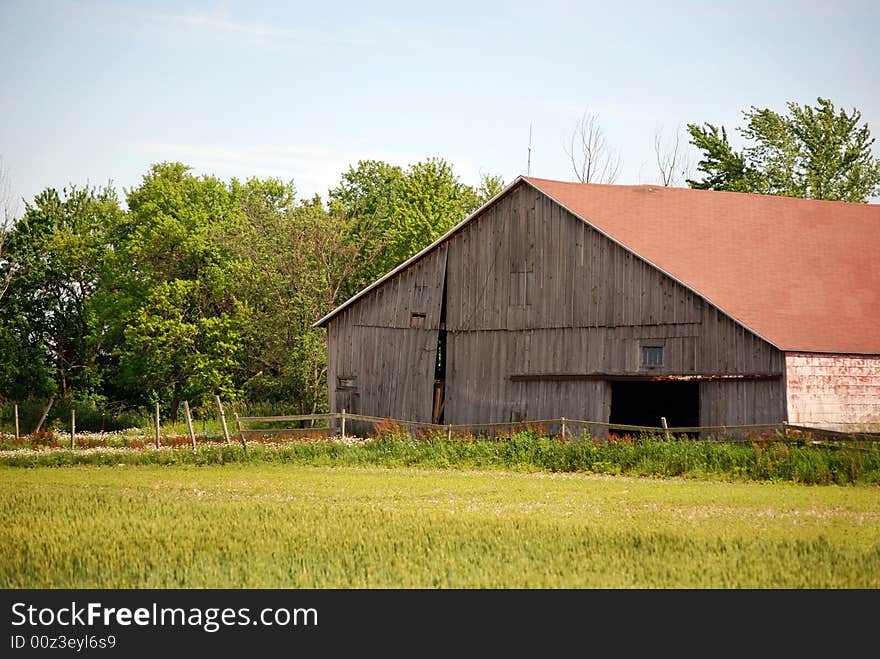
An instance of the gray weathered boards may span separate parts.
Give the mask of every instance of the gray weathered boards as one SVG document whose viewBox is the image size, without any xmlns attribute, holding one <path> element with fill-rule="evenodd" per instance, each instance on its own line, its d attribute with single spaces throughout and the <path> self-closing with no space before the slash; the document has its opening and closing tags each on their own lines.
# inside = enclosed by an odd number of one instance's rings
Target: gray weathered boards
<svg viewBox="0 0 880 659">
<path fill-rule="evenodd" d="M 641 422 L 658 426 L 663 415 L 671 426 L 770 423 L 785 419 L 784 354 L 740 325 L 687 288 L 593 228 L 535 188 L 521 181 L 433 246 L 321 321 L 328 328 L 330 410 L 422 421 L 460 424 L 564 417 L 597 421 Z"/>
</svg>

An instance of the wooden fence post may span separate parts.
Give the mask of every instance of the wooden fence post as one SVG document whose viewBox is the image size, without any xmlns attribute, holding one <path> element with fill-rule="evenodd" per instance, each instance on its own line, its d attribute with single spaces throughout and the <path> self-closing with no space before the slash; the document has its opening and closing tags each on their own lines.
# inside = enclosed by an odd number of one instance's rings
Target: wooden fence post
<svg viewBox="0 0 880 659">
<path fill-rule="evenodd" d="M 664 416 L 662 417 L 661 418 L 661 424 L 664 431 L 664 435 L 667 440 L 669 439 L 670 435 L 668 429 L 667 421 L 665 416 Z"/>
<path fill-rule="evenodd" d="M 346 438 L 346 413 L 344 407 L 341 412 L 341 439 L 344 441 Z"/>
<path fill-rule="evenodd" d="M 33 433 L 39 432 L 48 415 L 50 410 L 54 403 L 54 399 L 50 399 L 49 403 L 42 415 Z"/>
<path fill-rule="evenodd" d="M 15 436 L 17 442 L 20 438 L 19 417 L 19 412 L 18 405 L 17 402 L 14 406 L 15 428 Z"/>
<path fill-rule="evenodd" d="M 452 436 L 452 425 L 448 423 L 447 428 L 447 432 L 446 434 L 447 442 L 451 442 Z"/>
<path fill-rule="evenodd" d="M 561 417 L 561 437 L 564 441 L 566 438 L 566 428 L 565 417 Z"/>
<path fill-rule="evenodd" d="M 71 408 L 71 449 L 75 449 L 76 418 L 75 409 Z"/>
<path fill-rule="evenodd" d="M 223 406 L 219 396 L 215 394 L 215 401 L 218 407 L 221 421 L 224 439 L 226 444 L 230 444 L 230 438 L 227 426 L 225 414 Z"/>
<path fill-rule="evenodd" d="M 160 447 L 160 406 L 157 401 L 155 404 L 155 440 L 156 448 L 159 449 Z"/>
<path fill-rule="evenodd" d="M 189 405 L 188 401 L 184 401 L 184 408 L 188 430 L 194 452 L 196 449 L 196 443 L 191 414 Z"/>
<path fill-rule="evenodd" d="M 245 434 L 243 431 L 242 424 L 239 417 L 238 413 L 234 411 L 234 417 L 236 424 L 240 437 L 244 451 L 246 452 L 246 445 Z"/>
</svg>

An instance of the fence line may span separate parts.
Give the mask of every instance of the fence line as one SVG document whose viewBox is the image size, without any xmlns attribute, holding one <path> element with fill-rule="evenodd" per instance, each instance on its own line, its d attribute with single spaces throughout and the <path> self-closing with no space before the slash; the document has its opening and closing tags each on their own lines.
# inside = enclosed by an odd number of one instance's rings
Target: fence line
<svg viewBox="0 0 880 659">
<path fill-rule="evenodd" d="M 352 436 L 350 422 L 373 424 L 395 424 L 405 428 L 412 435 L 421 430 L 443 433 L 451 440 L 453 433 L 460 435 L 475 432 L 488 432 L 493 438 L 497 435 L 508 436 L 518 431 L 539 428 L 551 435 L 565 439 L 579 436 L 584 431 L 603 439 L 606 433 L 596 431 L 618 431 L 666 436 L 686 435 L 700 441 L 749 442 L 755 438 L 742 436 L 753 431 L 776 431 L 786 438 L 797 439 L 790 434 L 809 433 L 816 444 L 822 439 L 832 442 L 862 441 L 871 443 L 880 441 L 880 431 L 842 431 L 785 422 L 778 423 L 708 426 L 669 427 L 663 417 L 660 426 L 648 426 L 603 422 L 562 417 L 558 418 L 470 424 L 441 424 L 351 413 L 344 410 L 330 413 L 265 416 L 241 416 L 234 414 L 236 427 L 242 446 L 247 449 L 247 436 L 299 435 L 330 436 L 338 431 L 343 439 Z M 182 401 L 190 443 L 195 450 L 196 439 L 188 401 Z M 226 425 L 225 412 L 218 396 L 214 396 L 220 415 L 225 443 L 230 444 L 230 435 Z M 73 407 L 70 412 L 70 444 L 72 449 L 76 444 L 76 411 Z M 161 447 L 159 405 L 155 404 L 155 445 L 157 449 Z M 308 426 L 249 428 L 245 424 L 276 424 L 280 423 L 308 423 Z M 39 431 L 55 401 L 50 400 L 35 431 Z M 17 404 L 15 410 L 16 440 L 19 439 Z M 319 426 L 315 422 L 328 422 Z M 548 429 L 558 428 L 558 433 Z M 581 432 L 572 431 L 578 427 Z"/>
<path fill-rule="evenodd" d="M 474 431 L 493 431 L 500 430 L 506 433 L 537 427 L 550 426 L 560 426 L 562 436 L 566 437 L 566 429 L 574 426 L 585 428 L 590 432 L 594 429 L 615 430 L 668 436 L 672 435 L 697 434 L 707 439 L 720 434 L 735 434 L 753 431 L 777 431 L 787 436 L 790 431 L 810 433 L 830 439 L 843 440 L 880 441 L 880 433 L 849 433 L 786 423 L 776 423 L 710 426 L 669 427 L 664 424 L 660 426 L 645 426 L 565 418 L 544 419 L 472 424 L 439 424 L 343 412 L 309 415 L 236 417 L 239 433 L 243 443 L 246 435 L 301 434 L 332 434 L 333 429 L 326 427 L 270 428 L 244 428 L 242 424 L 251 423 L 276 423 L 292 421 L 339 421 L 342 437 L 346 437 L 346 421 L 357 421 L 376 424 L 393 423 L 406 427 L 411 434 L 416 430 L 426 430 L 446 433 L 449 438 L 453 432 L 459 434 Z M 732 437 L 727 437 L 724 441 L 738 441 Z"/>
</svg>

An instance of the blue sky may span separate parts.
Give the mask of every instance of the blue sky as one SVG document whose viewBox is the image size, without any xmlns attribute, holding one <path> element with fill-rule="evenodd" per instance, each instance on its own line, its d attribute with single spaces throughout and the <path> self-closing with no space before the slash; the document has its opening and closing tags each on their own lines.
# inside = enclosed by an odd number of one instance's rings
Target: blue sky
<svg viewBox="0 0 880 659">
<path fill-rule="evenodd" d="M 30 199 L 46 187 L 112 183 L 121 192 L 138 184 L 152 162 L 180 160 L 202 175 L 293 179 L 301 195 L 325 194 L 358 159 L 379 159 L 403 166 L 435 155 L 451 162 L 462 181 L 476 184 L 481 173 L 500 174 L 507 182 L 526 172 L 530 125 L 532 133 L 531 175 L 572 181 L 571 167 L 564 147 L 581 113 L 594 113 L 622 163 L 618 184 L 658 182 L 653 147 L 657 129 L 669 137 L 688 122 L 725 124 L 736 143 L 743 110 L 753 105 L 785 112 L 786 101 L 812 105 L 820 95 L 847 109 L 858 108 L 875 136 L 880 137 L 880 2 L 606 2 L 272 2 L 112 2 L 104 0 L 0 0 L 0 78 L 3 82 L 0 156 L 14 196 Z"/>
</svg>

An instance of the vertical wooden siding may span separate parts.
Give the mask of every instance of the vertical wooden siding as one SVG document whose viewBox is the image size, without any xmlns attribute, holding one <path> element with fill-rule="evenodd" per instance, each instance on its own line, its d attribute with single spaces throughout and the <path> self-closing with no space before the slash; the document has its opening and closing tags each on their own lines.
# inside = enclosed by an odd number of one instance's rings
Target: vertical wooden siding
<svg viewBox="0 0 880 659">
<path fill-rule="evenodd" d="M 412 420 L 431 420 L 434 372 L 437 356 L 438 333 L 446 249 L 441 246 L 338 315 L 328 326 L 328 385 L 331 411 L 347 410 L 358 413 Z M 352 387 L 339 388 L 340 378 L 352 380 Z"/>
<path fill-rule="evenodd" d="M 645 374 L 640 364 L 640 347 L 645 343 L 664 346 L 664 365 L 650 370 L 651 375 L 782 373 L 783 354 L 657 269 L 638 258 L 525 183 L 512 189 L 439 246 L 334 318 L 330 324 L 330 379 L 357 371 L 361 412 L 430 421 L 434 363 L 444 268 L 447 280 L 447 341 L 446 422 L 469 423 L 560 417 L 608 420 L 610 390 L 606 381 L 511 381 L 511 375 L 606 373 L 624 375 Z M 702 382 L 701 424 L 708 425 L 778 421 L 785 417 L 782 380 L 755 382 Z M 411 312 L 426 313 L 424 328 L 411 328 Z M 337 397 L 331 389 L 331 406 Z"/>
</svg>

